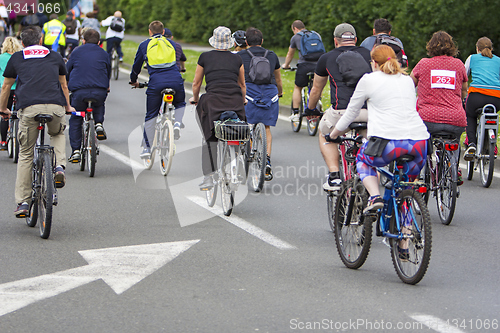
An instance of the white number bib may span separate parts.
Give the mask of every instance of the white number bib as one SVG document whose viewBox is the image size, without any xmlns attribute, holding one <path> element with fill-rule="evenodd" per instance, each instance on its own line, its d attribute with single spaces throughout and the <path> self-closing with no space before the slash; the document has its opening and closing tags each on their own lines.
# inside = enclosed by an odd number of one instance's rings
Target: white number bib
<svg viewBox="0 0 500 333">
<path fill-rule="evenodd" d="M 432 89 L 439 88 L 450 89 L 454 90 L 455 88 L 455 83 L 456 73 L 455 71 L 447 70 L 431 70 L 431 87 Z"/>
</svg>

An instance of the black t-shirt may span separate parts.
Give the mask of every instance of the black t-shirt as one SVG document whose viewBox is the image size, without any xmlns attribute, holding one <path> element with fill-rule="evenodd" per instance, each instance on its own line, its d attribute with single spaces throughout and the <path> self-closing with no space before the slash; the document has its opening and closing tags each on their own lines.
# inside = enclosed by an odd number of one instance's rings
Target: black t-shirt
<svg viewBox="0 0 500 333">
<path fill-rule="evenodd" d="M 3 76 L 9 78 L 17 78 L 17 84 L 15 92 L 17 100 L 16 105 L 17 110 L 26 108 L 26 107 L 39 104 L 54 104 L 64 106 L 67 104 L 59 81 L 59 76 L 67 74 L 66 67 L 64 61 L 59 53 L 51 51 L 43 58 L 34 58 L 24 59 L 24 52 L 29 51 L 28 48 L 21 51 L 14 53 L 7 64 Z"/>
<path fill-rule="evenodd" d="M 269 60 L 271 69 L 271 83 L 276 85 L 276 82 L 274 74 L 274 70 L 280 69 L 280 64 L 279 60 L 277 56 L 273 51 L 269 50 L 266 58 Z M 245 50 L 242 50 L 237 53 L 242 57 L 245 70 L 245 81 L 250 83 L 249 70 L 250 64 L 252 56 Z M 257 46 L 253 46 L 249 48 L 250 52 L 255 56 L 264 56 L 266 49 L 262 47 Z"/>
<path fill-rule="evenodd" d="M 336 48 L 329 52 L 321 56 L 321 57 L 318 61 L 315 72 L 318 75 L 324 77 L 329 76 L 331 91 L 331 104 L 334 109 L 346 109 L 350 99 L 356 87 L 349 87 L 344 84 L 336 60 L 341 53 L 345 51 L 355 51 L 361 54 L 369 65 L 371 59 L 370 52 L 365 47 L 352 46 L 341 46 L 343 47 Z"/>
<path fill-rule="evenodd" d="M 242 64 L 241 58 L 237 55 L 229 51 L 222 51 L 212 50 L 201 54 L 198 60 L 198 65 L 204 68 L 205 79 L 206 83 L 206 90 L 207 92 L 215 88 L 226 87 L 234 85 L 239 87 L 238 80 L 240 68 Z"/>
</svg>

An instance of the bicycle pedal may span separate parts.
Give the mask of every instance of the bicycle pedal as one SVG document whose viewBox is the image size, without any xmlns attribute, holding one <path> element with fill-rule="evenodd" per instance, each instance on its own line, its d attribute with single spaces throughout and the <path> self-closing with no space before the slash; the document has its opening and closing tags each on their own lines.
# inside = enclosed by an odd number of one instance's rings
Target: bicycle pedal
<svg viewBox="0 0 500 333">
<path fill-rule="evenodd" d="M 56 206 L 57 206 L 58 202 L 58 197 L 57 193 L 54 193 L 53 196 L 53 205 Z"/>
</svg>

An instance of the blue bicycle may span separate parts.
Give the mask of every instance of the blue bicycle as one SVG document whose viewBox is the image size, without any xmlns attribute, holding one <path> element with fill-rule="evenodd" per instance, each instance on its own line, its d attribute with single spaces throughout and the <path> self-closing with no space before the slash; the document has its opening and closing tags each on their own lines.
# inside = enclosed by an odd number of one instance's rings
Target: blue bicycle
<svg viewBox="0 0 500 333">
<path fill-rule="evenodd" d="M 390 247 L 393 264 L 399 278 L 404 282 L 410 284 L 416 284 L 422 279 L 426 272 L 430 260 L 432 239 L 430 217 L 428 209 L 421 195 L 427 190 L 424 183 L 408 182 L 408 167 L 407 163 L 414 158 L 410 155 L 404 155 L 396 160 L 396 170 L 394 174 L 383 168 L 376 169 L 385 179 L 384 208 L 373 214 L 362 214 L 368 200 L 368 194 L 358 175 L 344 183 L 337 199 L 334 214 L 334 232 L 337 249 L 341 259 L 345 266 L 352 269 L 356 269 L 362 266 L 367 258 L 371 244 L 373 222 L 376 222 L 376 235 L 387 239 Z M 359 148 L 361 143 L 352 140 Z"/>
</svg>

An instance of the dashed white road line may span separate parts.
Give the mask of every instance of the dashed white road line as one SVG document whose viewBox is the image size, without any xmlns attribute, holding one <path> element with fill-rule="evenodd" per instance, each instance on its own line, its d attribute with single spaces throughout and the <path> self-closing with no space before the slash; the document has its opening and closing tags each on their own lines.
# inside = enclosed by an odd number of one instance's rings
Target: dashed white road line
<svg viewBox="0 0 500 333">
<path fill-rule="evenodd" d="M 189 196 L 188 199 L 202 207 L 208 210 L 214 214 L 236 226 L 267 243 L 282 250 L 296 249 L 296 247 L 278 238 L 264 230 L 260 228 L 233 214 L 229 216 L 224 215 L 221 208 L 216 205 L 213 207 L 208 207 L 205 199 L 197 196 Z"/>
<path fill-rule="evenodd" d="M 127 165 L 132 167 L 134 169 L 141 170 L 145 169 L 145 166 L 136 161 L 133 160 L 129 157 L 120 153 L 104 144 L 100 144 L 99 147 L 99 151 L 107 154 L 119 161 Z"/>
<path fill-rule="evenodd" d="M 439 318 L 431 315 L 419 314 L 413 314 L 408 316 L 417 321 L 431 329 L 432 329 L 440 333 L 463 333 L 465 332 Z"/>
</svg>

